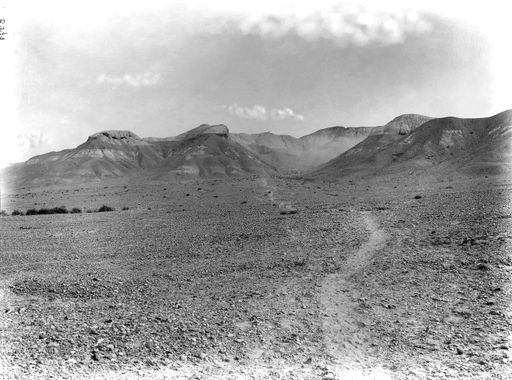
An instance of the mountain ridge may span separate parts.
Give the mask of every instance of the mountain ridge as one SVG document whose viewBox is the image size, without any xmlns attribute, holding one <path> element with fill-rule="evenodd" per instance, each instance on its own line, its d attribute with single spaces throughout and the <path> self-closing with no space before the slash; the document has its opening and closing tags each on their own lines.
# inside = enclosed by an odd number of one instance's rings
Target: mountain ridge
<svg viewBox="0 0 512 380">
<path fill-rule="evenodd" d="M 177 176 L 208 177 L 224 176 L 269 175 L 288 173 L 303 173 L 308 178 L 338 179 L 354 173 L 364 175 L 416 170 L 460 171 L 471 173 L 502 172 L 512 160 L 511 140 L 512 136 L 512 110 L 507 110 L 490 117 L 466 119 L 453 117 L 436 118 L 415 114 L 399 115 L 384 125 L 373 127 L 349 127 L 337 126 L 325 128 L 300 137 L 263 132 L 255 134 L 233 133 L 223 124 L 210 125 L 204 124 L 173 137 L 163 138 L 142 138 L 128 130 L 105 130 L 90 135 L 86 141 L 74 148 L 35 156 L 25 162 L 13 165 L 2 172 L 3 177 L 21 184 L 43 184 L 84 180 L 100 180 L 105 178 L 138 176 L 156 178 L 169 178 Z"/>
<path fill-rule="evenodd" d="M 381 174 L 417 171 L 430 171 L 440 175 L 449 172 L 471 175 L 485 172 L 496 173 L 508 170 L 512 161 L 512 110 L 506 110 L 490 117 L 474 118 L 458 118 L 454 117 L 434 118 L 412 128 L 409 133 L 401 135 L 397 128 L 390 129 L 387 134 L 372 134 L 367 139 L 330 161 L 310 172 L 308 176 L 319 178 L 339 178 L 353 174 L 366 175 L 377 172 Z"/>
</svg>

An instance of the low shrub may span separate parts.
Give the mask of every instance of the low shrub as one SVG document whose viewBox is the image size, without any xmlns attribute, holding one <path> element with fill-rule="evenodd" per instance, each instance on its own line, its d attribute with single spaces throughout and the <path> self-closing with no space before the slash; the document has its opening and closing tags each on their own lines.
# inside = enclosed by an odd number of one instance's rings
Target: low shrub
<svg viewBox="0 0 512 380">
<path fill-rule="evenodd" d="M 77 207 L 73 208 L 71 208 L 73 209 L 69 212 L 73 214 L 80 213 L 83 211 L 79 208 L 75 208 Z"/>
<path fill-rule="evenodd" d="M 49 212 L 51 214 L 64 214 L 68 213 L 68 211 L 65 206 L 60 206 L 62 207 L 55 207 L 50 209 Z"/>
<path fill-rule="evenodd" d="M 8 215 L 6 211 L 5 210 L 1 210 L 0 212 L 0 216 L 7 216 Z"/>
<path fill-rule="evenodd" d="M 29 209 L 28 209 L 24 215 L 30 216 L 33 215 L 40 215 L 61 214 L 66 214 L 69 212 L 64 205 L 59 207 L 56 207 L 48 209 L 49 208 L 33 209 L 35 208 Z M 23 213 L 19 214 L 15 214 L 18 215 L 23 215 Z M 81 212 L 79 208 L 77 212 Z M 19 210 L 14 210 L 17 211 Z"/>
<path fill-rule="evenodd" d="M 125 206 L 121 209 L 124 211 L 129 210 L 129 207 Z"/>
<path fill-rule="evenodd" d="M 20 216 L 24 215 L 22 211 L 21 213 L 21 211 L 16 209 L 17 210 L 13 210 L 11 214 L 13 216 Z"/>
<path fill-rule="evenodd" d="M 114 208 L 104 205 L 103 205 L 96 211 L 99 212 L 107 212 L 114 211 Z"/>
</svg>

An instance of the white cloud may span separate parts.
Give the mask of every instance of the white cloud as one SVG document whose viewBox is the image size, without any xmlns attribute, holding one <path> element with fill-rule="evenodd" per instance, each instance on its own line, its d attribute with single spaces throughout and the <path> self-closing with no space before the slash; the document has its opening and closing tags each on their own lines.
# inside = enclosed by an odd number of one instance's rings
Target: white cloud
<svg viewBox="0 0 512 380">
<path fill-rule="evenodd" d="M 255 105 L 251 107 L 246 107 L 240 106 L 236 104 L 230 105 L 225 107 L 230 114 L 238 117 L 248 119 L 271 120 L 285 120 L 304 121 L 304 116 L 296 113 L 290 108 L 286 107 L 278 109 L 274 108 L 269 110 L 265 107 L 261 105 Z"/>
<path fill-rule="evenodd" d="M 156 85 L 160 81 L 160 77 L 158 74 L 147 72 L 140 74 L 125 74 L 121 76 L 113 76 L 106 74 L 102 74 L 97 77 L 97 84 L 104 84 L 116 86 L 125 86 L 138 88 L 143 87 L 147 87 Z"/>
<path fill-rule="evenodd" d="M 179 25 L 176 34 L 182 29 L 189 30 L 185 24 L 192 24 L 194 29 L 217 31 L 225 25 L 224 21 L 228 20 L 243 33 L 260 35 L 264 37 L 277 38 L 287 35 L 294 35 L 310 40 L 321 38 L 330 39 L 341 45 L 351 44 L 362 45 L 369 43 L 393 44 L 403 42 L 408 35 L 427 32 L 431 26 L 418 5 L 428 4 L 428 1 L 412 2 L 405 0 L 317 0 L 313 1 L 277 0 L 242 1 L 238 0 L 153 0 L 142 2 L 135 0 L 91 0 L 80 5 L 63 0 L 50 0 L 43 2 L 32 0 L 22 0 L 14 9 L 28 21 L 34 17 L 51 23 L 52 27 L 57 24 L 65 30 L 71 30 L 63 38 L 77 28 L 81 33 L 107 29 L 113 17 L 132 17 L 136 20 L 148 14 L 156 13 L 161 15 L 180 14 L 179 18 L 173 21 Z"/>
<path fill-rule="evenodd" d="M 22 150 L 26 150 L 35 149 L 45 145 L 48 145 L 52 143 L 53 139 L 49 136 L 42 132 L 38 131 L 30 131 L 25 133 L 17 135 L 17 143 L 18 147 Z"/>
<path fill-rule="evenodd" d="M 287 35 L 295 35 L 307 40 L 329 39 L 341 46 L 352 45 L 362 46 L 373 43 L 383 45 L 396 44 L 404 42 L 408 36 L 424 34 L 431 30 L 431 26 L 427 19 L 419 12 L 415 10 L 395 7 L 369 6 L 365 3 L 357 2 L 343 2 L 332 4 L 326 7 L 307 10 L 300 12 L 289 11 L 251 15 L 241 20 L 239 27 L 244 34 L 257 34 L 267 38 L 280 38 Z"/>
<path fill-rule="evenodd" d="M 226 107 L 230 114 L 241 118 L 254 119 L 267 120 L 269 115 L 266 108 L 260 105 L 255 105 L 251 107 L 244 107 L 234 104 Z"/>
<path fill-rule="evenodd" d="M 298 121 L 304 121 L 304 116 L 299 114 L 296 114 L 292 109 L 288 108 L 284 108 L 280 109 L 272 109 L 270 112 L 271 117 L 275 120 L 283 120 L 290 119 Z"/>
</svg>

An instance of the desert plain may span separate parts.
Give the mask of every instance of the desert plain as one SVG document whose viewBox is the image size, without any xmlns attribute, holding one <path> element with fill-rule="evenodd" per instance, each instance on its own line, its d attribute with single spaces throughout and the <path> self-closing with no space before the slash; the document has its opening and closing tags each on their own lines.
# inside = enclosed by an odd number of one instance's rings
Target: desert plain
<svg viewBox="0 0 512 380">
<path fill-rule="evenodd" d="M 305 178 L 298 176 L 253 176 L 249 177 L 142 181 L 117 179 L 77 184 L 4 189 L 1 206 L 10 210 L 62 206 L 84 210 L 75 214 L 4 216 L 0 217 L 0 336 L 1 378 L 136 379 L 359 379 L 506 379 L 511 378 L 511 296 L 512 180 L 505 175 L 450 178 L 424 183 L 420 177 L 348 179 L 332 181 Z M 103 205 L 115 208 L 110 212 L 87 212 Z"/>
</svg>

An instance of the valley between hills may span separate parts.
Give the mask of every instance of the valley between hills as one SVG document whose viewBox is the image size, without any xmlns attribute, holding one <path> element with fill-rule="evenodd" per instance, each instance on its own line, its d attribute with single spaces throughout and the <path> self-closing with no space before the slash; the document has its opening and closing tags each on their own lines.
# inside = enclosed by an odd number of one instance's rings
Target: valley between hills
<svg viewBox="0 0 512 380">
<path fill-rule="evenodd" d="M 74 149 L 49 153 L 9 167 L 2 174 L 2 208 L 7 214 L 0 217 L 0 378 L 142 379 L 511 379 L 512 269 L 512 179 L 510 175 L 512 111 L 505 112 L 483 119 L 431 118 L 418 115 L 402 115 L 383 126 L 368 128 L 329 128 L 301 138 L 269 134 L 249 135 L 231 133 L 225 125 L 203 125 L 174 138 L 142 138 L 129 131 L 101 131 Z M 50 209 L 59 206 L 77 213 L 23 215 L 29 210 Z M 104 204 L 114 210 L 94 213 Z"/>
</svg>

